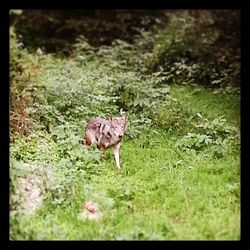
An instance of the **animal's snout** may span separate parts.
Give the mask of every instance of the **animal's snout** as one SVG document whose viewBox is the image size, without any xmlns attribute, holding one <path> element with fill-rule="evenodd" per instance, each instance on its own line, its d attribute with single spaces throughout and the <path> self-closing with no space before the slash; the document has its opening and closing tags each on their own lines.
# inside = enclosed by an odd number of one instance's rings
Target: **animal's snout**
<svg viewBox="0 0 250 250">
<path fill-rule="evenodd" d="M 122 138 L 124 136 L 122 135 L 118 135 L 119 138 Z"/>
</svg>

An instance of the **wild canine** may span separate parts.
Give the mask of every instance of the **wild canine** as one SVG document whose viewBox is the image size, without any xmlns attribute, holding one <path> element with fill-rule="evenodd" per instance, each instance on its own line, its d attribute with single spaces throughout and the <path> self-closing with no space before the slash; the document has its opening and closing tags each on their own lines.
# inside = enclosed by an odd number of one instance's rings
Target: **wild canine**
<svg viewBox="0 0 250 250">
<path fill-rule="evenodd" d="M 120 148 L 122 139 L 126 130 L 127 124 L 127 116 L 122 115 L 121 117 L 111 117 L 107 120 L 102 118 L 94 118 L 89 121 L 88 122 L 85 127 L 85 130 L 83 142 L 84 145 L 89 145 L 96 144 L 98 148 L 101 152 L 101 158 L 102 160 L 106 149 L 110 148 L 112 147 L 115 158 L 116 166 L 120 169 L 121 164 L 120 159 Z"/>
</svg>

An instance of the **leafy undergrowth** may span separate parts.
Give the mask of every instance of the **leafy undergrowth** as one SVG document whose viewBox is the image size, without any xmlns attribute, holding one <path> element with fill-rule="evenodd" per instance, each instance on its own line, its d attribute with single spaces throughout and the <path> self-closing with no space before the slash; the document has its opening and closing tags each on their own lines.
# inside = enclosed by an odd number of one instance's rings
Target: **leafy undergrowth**
<svg viewBox="0 0 250 250">
<path fill-rule="evenodd" d="M 47 185 L 46 199 L 42 207 L 33 215 L 27 215 L 16 212 L 11 216 L 11 239 L 44 239 L 48 240 L 61 239 L 112 240 L 128 240 L 223 239 L 240 239 L 240 168 L 238 131 L 232 118 L 238 112 L 238 105 L 235 99 L 233 109 L 221 95 L 214 111 L 212 103 L 216 102 L 217 96 L 211 91 L 194 87 L 195 92 L 189 96 L 190 88 L 184 87 L 174 87 L 173 98 L 179 98 L 183 100 L 188 96 L 185 106 L 195 114 L 199 113 L 197 120 L 189 122 L 188 129 L 195 135 L 211 137 L 217 144 L 203 140 L 198 137 L 194 141 L 185 137 L 189 133 L 186 129 L 174 131 L 163 129 L 153 129 L 142 132 L 140 136 L 132 140 L 126 137 L 122 145 L 121 155 L 123 163 L 122 171 L 115 168 L 112 152 L 108 151 L 105 162 L 100 162 L 98 151 L 94 148 L 86 148 L 78 143 L 72 146 L 66 140 L 71 140 L 67 137 L 62 141 L 53 142 L 51 135 L 45 132 L 32 138 L 27 138 L 28 144 L 20 139 L 17 144 L 13 145 L 11 152 L 15 155 L 23 153 L 20 157 L 19 161 L 33 162 L 37 160 L 51 171 Z M 91 200 L 98 204 L 102 215 L 100 219 L 92 221 L 80 216 L 84 208 L 84 204 L 87 200 Z M 215 121 L 223 124 L 214 126 Z M 218 119 L 218 115 L 229 119 L 222 118 Z M 200 104 L 197 109 L 196 102 Z M 212 117 L 213 111 L 216 116 Z M 167 116 L 169 111 L 165 110 Z"/>
</svg>

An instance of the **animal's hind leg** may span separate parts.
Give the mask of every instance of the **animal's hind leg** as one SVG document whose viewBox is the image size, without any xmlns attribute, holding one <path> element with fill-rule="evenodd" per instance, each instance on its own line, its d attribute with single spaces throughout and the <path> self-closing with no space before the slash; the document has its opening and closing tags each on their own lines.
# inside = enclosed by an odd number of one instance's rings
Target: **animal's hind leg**
<svg viewBox="0 0 250 250">
<path fill-rule="evenodd" d="M 84 145 L 91 145 L 96 142 L 95 135 L 92 131 L 87 131 L 86 130 L 85 135 L 83 142 Z"/>
<path fill-rule="evenodd" d="M 104 161 L 105 159 L 105 149 L 103 148 L 99 148 L 100 150 L 100 157 L 101 161 Z"/>
</svg>

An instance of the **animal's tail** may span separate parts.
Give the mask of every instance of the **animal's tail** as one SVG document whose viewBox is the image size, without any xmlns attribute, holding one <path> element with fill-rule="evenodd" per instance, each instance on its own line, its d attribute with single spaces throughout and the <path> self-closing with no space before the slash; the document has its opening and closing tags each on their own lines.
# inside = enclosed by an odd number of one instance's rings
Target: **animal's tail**
<svg viewBox="0 0 250 250">
<path fill-rule="evenodd" d="M 82 141 L 83 146 L 84 145 L 88 145 L 88 146 L 92 144 L 84 137 Z"/>
</svg>

